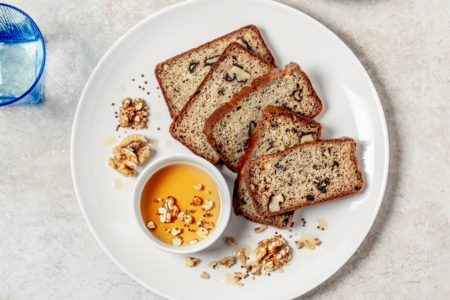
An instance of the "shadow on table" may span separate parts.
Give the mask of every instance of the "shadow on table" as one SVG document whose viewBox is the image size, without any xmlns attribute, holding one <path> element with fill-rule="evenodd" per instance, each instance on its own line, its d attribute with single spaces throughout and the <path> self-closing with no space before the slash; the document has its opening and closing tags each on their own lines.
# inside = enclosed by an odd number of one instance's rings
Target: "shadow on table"
<svg viewBox="0 0 450 300">
<path fill-rule="evenodd" d="M 290 4 L 290 6 L 297 8 L 310 15 L 324 24 L 339 36 L 349 47 L 353 51 L 367 71 L 376 88 L 380 98 L 386 118 L 389 136 L 390 152 L 390 159 L 388 179 L 383 201 L 376 219 L 372 227 L 367 236 L 360 246 L 346 264 L 327 280 L 311 291 L 296 299 L 298 300 L 310 298 L 327 290 L 333 290 L 345 280 L 346 276 L 354 270 L 358 268 L 363 260 L 370 255 L 370 251 L 377 242 L 382 234 L 390 217 L 393 206 L 393 200 L 397 191 L 398 171 L 402 163 L 401 154 L 401 147 L 395 121 L 395 113 L 392 107 L 392 101 L 387 90 L 384 87 L 382 78 L 379 76 L 377 66 L 369 60 L 364 52 L 358 49 L 358 44 L 345 33 L 338 30 L 330 26 L 325 19 L 323 20 L 312 12 Z M 288 4 L 286 1 L 279 1 L 283 3 Z"/>
</svg>

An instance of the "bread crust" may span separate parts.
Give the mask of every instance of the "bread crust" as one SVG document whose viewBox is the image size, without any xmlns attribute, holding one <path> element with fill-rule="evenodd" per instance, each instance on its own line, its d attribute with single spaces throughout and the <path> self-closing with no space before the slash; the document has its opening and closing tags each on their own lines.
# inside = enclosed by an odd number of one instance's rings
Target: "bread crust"
<svg viewBox="0 0 450 300">
<path fill-rule="evenodd" d="M 230 111 L 235 107 L 249 94 L 258 90 L 263 87 L 268 83 L 272 81 L 294 72 L 298 72 L 303 75 L 306 80 L 309 89 L 313 92 L 313 96 L 316 100 L 316 106 L 310 118 L 313 118 L 321 112 L 323 108 L 322 102 L 315 91 L 307 75 L 303 71 L 298 64 L 292 62 L 287 64 L 284 69 L 274 69 L 263 75 L 258 78 L 254 79 L 250 85 L 242 87 L 240 91 L 235 94 L 230 101 L 217 108 L 205 122 L 204 128 L 204 132 L 209 142 L 214 149 L 218 149 L 218 143 L 213 134 L 214 126 Z M 229 169 L 236 172 L 238 169 L 228 158 L 219 151 L 216 150 L 220 158 Z"/>
<path fill-rule="evenodd" d="M 220 157 L 216 160 L 207 157 L 202 153 L 202 149 L 198 149 L 195 147 L 191 147 L 184 138 L 184 137 L 176 133 L 176 127 L 178 123 L 182 120 L 191 107 L 195 101 L 197 95 L 208 82 L 212 75 L 215 71 L 220 65 L 223 60 L 229 56 L 227 55 L 236 48 L 246 52 L 251 56 L 255 58 L 260 64 L 266 64 L 275 68 L 276 66 L 272 64 L 267 63 L 258 56 L 240 44 L 235 42 L 231 42 L 227 47 L 217 61 L 213 66 L 195 92 L 190 98 L 178 115 L 174 118 L 170 126 L 169 133 L 176 139 L 191 150 L 194 153 L 208 160 L 213 164 L 217 164 L 220 160 Z"/>
<path fill-rule="evenodd" d="M 212 40 L 189 50 L 185 51 L 157 64 L 154 71 L 157 80 L 161 90 L 163 94 L 164 99 L 168 108 L 171 118 L 174 119 L 177 115 L 173 103 L 169 97 L 166 89 L 163 83 L 162 78 L 162 68 L 163 64 L 172 62 L 178 59 L 191 53 L 202 49 L 207 48 L 212 44 L 216 42 L 226 38 L 236 33 L 247 29 L 251 29 L 262 41 L 262 46 L 267 53 L 268 57 L 266 58 L 260 58 L 270 64 L 275 65 L 275 60 L 260 31 L 256 25 L 249 24 Z"/>
<path fill-rule="evenodd" d="M 364 181 L 360 167 L 358 161 L 356 157 L 356 143 L 354 139 L 347 137 L 342 137 L 342 138 L 331 140 L 322 140 L 305 144 L 300 144 L 280 152 L 263 156 L 255 160 L 249 162 L 249 166 L 242 175 L 244 181 L 246 185 L 250 186 L 249 170 L 250 170 L 252 166 L 258 162 L 262 161 L 289 153 L 301 148 L 306 147 L 310 147 L 316 144 L 319 144 L 323 142 L 329 142 L 333 144 L 338 144 L 342 142 L 348 141 L 352 142 L 352 151 L 354 155 L 352 156 L 352 160 L 355 165 L 357 169 L 357 185 L 355 189 L 349 190 L 345 192 L 330 196 L 320 200 L 309 203 L 301 203 L 298 205 L 289 208 L 289 210 L 285 209 L 277 212 L 262 211 L 258 205 L 257 206 L 258 200 L 256 196 L 249 188 L 249 193 L 252 199 L 253 204 L 256 211 L 260 214 L 264 216 L 271 216 L 276 215 L 282 213 L 286 211 L 295 210 L 303 207 L 310 206 L 322 203 L 331 200 L 354 194 L 361 191 L 364 186 Z"/>
</svg>

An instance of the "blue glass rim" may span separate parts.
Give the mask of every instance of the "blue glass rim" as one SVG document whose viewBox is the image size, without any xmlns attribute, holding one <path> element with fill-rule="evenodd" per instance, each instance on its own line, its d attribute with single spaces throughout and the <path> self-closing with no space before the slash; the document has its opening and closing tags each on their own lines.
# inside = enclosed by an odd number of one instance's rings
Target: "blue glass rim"
<svg viewBox="0 0 450 300">
<path fill-rule="evenodd" d="M 10 8 L 15 10 L 22 14 L 28 19 L 30 20 L 35 27 L 40 38 L 43 49 L 43 56 L 42 61 L 38 75 L 33 83 L 28 90 L 18 97 L 6 102 L 0 103 L 0 106 L 3 106 L 11 104 L 16 102 L 20 100 L 30 94 L 30 93 L 36 86 L 39 82 L 43 74 L 44 69 L 46 62 L 46 48 L 44 38 L 39 28 L 34 20 L 27 13 L 20 9 L 14 6 L 8 4 L 0 3 L 0 6 L 2 6 Z"/>
</svg>

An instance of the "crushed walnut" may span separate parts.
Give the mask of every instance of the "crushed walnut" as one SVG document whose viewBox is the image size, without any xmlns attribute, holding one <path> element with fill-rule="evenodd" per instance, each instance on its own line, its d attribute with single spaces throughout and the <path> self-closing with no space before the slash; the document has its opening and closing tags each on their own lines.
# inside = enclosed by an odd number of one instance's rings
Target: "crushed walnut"
<svg viewBox="0 0 450 300">
<path fill-rule="evenodd" d="M 184 263 L 186 267 L 193 267 L 197 265 L 200 261 L 200 259 L 194 257 L 188 256 L 186 256 L 185 259 Z"/>
<path fill-rule="evenodd" d="M 198 206 L 202 205 L 203 201 L 203 199 L 202 198 L 198 196 L 194 196 L 190 203 L 190 204 L 194 206 Z"/>
<path fill-rule="evenodd" d="M 216 260 L 212 261 L 207 265 L 213 269 L 216 269 L 217 268 L 219 264 L 218 261 L 214 261 Z"/>
<path fill-rule="evenodd" d="M 244 286 L 244 284 L 240 281 L 248 277 L 249 275 L 242 272 L 233 272 L 231 276 L 227 281 L 228 283 L 233 284 L 239 286 Z"/>
<path fill-rule="evenodd" d="M 208 279 L 210 278 L 210 274 L 204 271 L 203 270 L 200 274 L 200 278 L 204 279 Z"/>
<path fill-rule="evenodd" d="M 117 146 L 113 148 L 113 157 L 108 159 L 108 164 L 120 173 L 125 176 L 134 176 L 136 173 L 138 165 L 141 165 L 149 159 L 151 151 L 150 146 L 147 140 L 144 136 L 136 134 L 128 136 L 121 141 Z"/>
<path fill-rule="evenodd" d="M 206 237 L 209 233 L 208 229 L 201 227 L 199 227 L 196 232 L 199 237 L 202 238 L 206 238 Z"/>
<path fill-rule="evenodd" d="M 214 206 L 214 201 L 210 200 L 206 200 L 202 206 L 202 210 L 207 211 L 211 211 Z"/>
<path fill-rule="evenodd" d="M 263 225 L 259 226 L 255 228 L 254 227 L 254 232 L 256 233 L 260 233 L 266 230 L 268 227 L 267 225 Z"/>
<path fill-rule="evenodd" d="M 236 260 L 234 256 L 226 256 L 218 261 L 218 264 L 226 267 L 229 268 L 235 264 Z"/>
<path fill-rule="evenodd" d="M 295 243 L 298 249 L 306 248 L 310 250 L 315 250 L 316 248 L 316 247 L 320 246 L 322 242 L 321 241 L 318 237 L 307 237 L 296 241 Z"/>
<path fill-rule="evenodd" d="M 288 244 L 282 237 L 278 235 L 274 235 L 268 239 L 263 240 L 258 243 L 257 247 L 254 252 L 255 260 L 250 262 L 246 263 L 247 272 L 253 275 L 261 275 L 262 272 L 272 272 L 284 266 L 287 262 L 291 260 L 292 256 L 291 250 Z"/>
<path fill-rule="evenodd" d="M 154 222 L 153 221 L 149 221 L 146 226 L 147 226 L 148 229 L 152 230 L 156 229 L 156 226 Z"/>
<path fill-rule="evenodd" d="M 173 239 L 172 240 L 172 245 L 176 247 L 179 247 L 183 244 L 183 240 L 179 237 L 178 236 Z"/>
<path fill-rule="evenodd" d="M 224 238 L 224 242 L 229 245 L 237 244 L 236 243 L 236 239 L 234 237 L 230 236 L 225 236 Z"/>
<path fill-rule="evenodd" d="M 119 109 L 119 116 L 118 118 L 119 126 L 124 128 L 128 127 L 132 127 L 134 129 L 139 129 L 147 127 L 148 115 L 148 107 L 144 99 L 140 98 L 137 98 L 134 100 L 128 97 L 123 99 L 121 103 L 121 107 Z"/>
<path fill-rule="evenodd" d="M 244 247 L 239 247 L 235 250 L 235 254 L 234 254 L 237 258 L 242 266 L 245 266 L 247 262 L 247 249 Z"/>
<path fill-rule="evenodd" d="M 203 184 L 195 184 L 194 187 L 194 189 L 200 191 L 204 189 L 204 188 Z"/>
</svg>

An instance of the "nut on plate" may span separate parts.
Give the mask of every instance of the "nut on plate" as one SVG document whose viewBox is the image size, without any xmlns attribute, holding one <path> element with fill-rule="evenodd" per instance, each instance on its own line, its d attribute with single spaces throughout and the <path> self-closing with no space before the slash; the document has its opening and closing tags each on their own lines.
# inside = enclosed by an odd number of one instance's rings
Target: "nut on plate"
<svg viewBox="0 0 450 300">
<path fill-rule="evenodd" d="M 185 259 L 184 263 L 186 267 L 193 267 L 197 265 L 200 261 L 200 259 L 194 257 L 188 256 L 186 256 Z"/>
<path fill-rule="evenodd" d="M 119 126 L 124 128 L 129 127 L 136 129 L 144 128 L 147 126 L 148 116 L 148 107 L 144 99 L 140 98 L 137 98 L 134 100 L 128 97 L 123 99 L 121 103 L 121 107 L 119 109 L 118 122 L 119 120 Z"/>
<path fill-rule="evenodd" d="M 210 274 L 204 271 L 203 270 L 200 274 L 200 278 L 204 279 L 208 279 L 210 278 Z"/>
<path fill-rule="evenodd" d="M 218 261 L 212 260 L 214 261 L 212 261 L 207 265 L 213 269 L 216 269 L 217 268 L 219 264 Z"/>
<path fill-rule="evenodd" d="M 235 264 L 236 260 L 234 256 L 226 256 L 218 261 L 218 264 L 229 268 Z"/>
<path fill-rule="evenodd" d="M 295 243 L 298 249 L 306 248 L 310 250 L 315 250 L 316 248 L 316 247 L 320 246 L 322 242 L 321 241 L 319 238 L 315 237 L 310 237 L 312 238 L 308 238 L 297 240 Z"/>
<path fill-rule="evenodd" d="M 268 227 L 267 225 L 261 225 L 259 226 L 254 228 L 254 232 L 256 233 L 260 233 L 266 230 Z"/>
<path fill-rule="evenodd" d="M 138 165 L 145 163 L 149 158 L 151 153 L 150 146 L 147 140 L 144 136 L 136 134 L 128 136 L 121 141 L 118 145 L 113 148 L 113 157 L 108 159 L 108 164 L 120 173 L 125 176 L 134 176 L 136 173 Z"/>
<path fill-rule="evenodd" d="M 243 286 L 243 283 L 241 283 L 241 279 L 242 280 L 248 277 L 248 274 L 247 274 L 240 272 L 233 272 L 233 273 L 230 284 L 234 284 L 239 286 Z"/>
<path fill-rule="evenodd" d="M 242 266 L 245 266 L 247 262 L 247 255 L 246 250 L 245 248 L 241 248 L 237 250 L 235 254 L 237 257 L 239 261 Z"/>
<path fill-rule="evenodd" d="M 260 275 L 262 271 L 267 272 L 272 272 L 282 267 L 290 261 L 292 257 L 291 249 L 287 243 L 282 237 L 278 235 L 274 235 L 268 239 L 263 240 L 259 242 L 255 251 L 255 260 L 250 262 L 246 263 L 247 272 L 253 275 Z"/>
<path fill-rule="evenodd" d="M 225 236 L 224 238 L 224 242 L 229 245 L 232 245 L 236 243 L 236 239 L 234 237 L 230 236 Z"/>
</svg>

